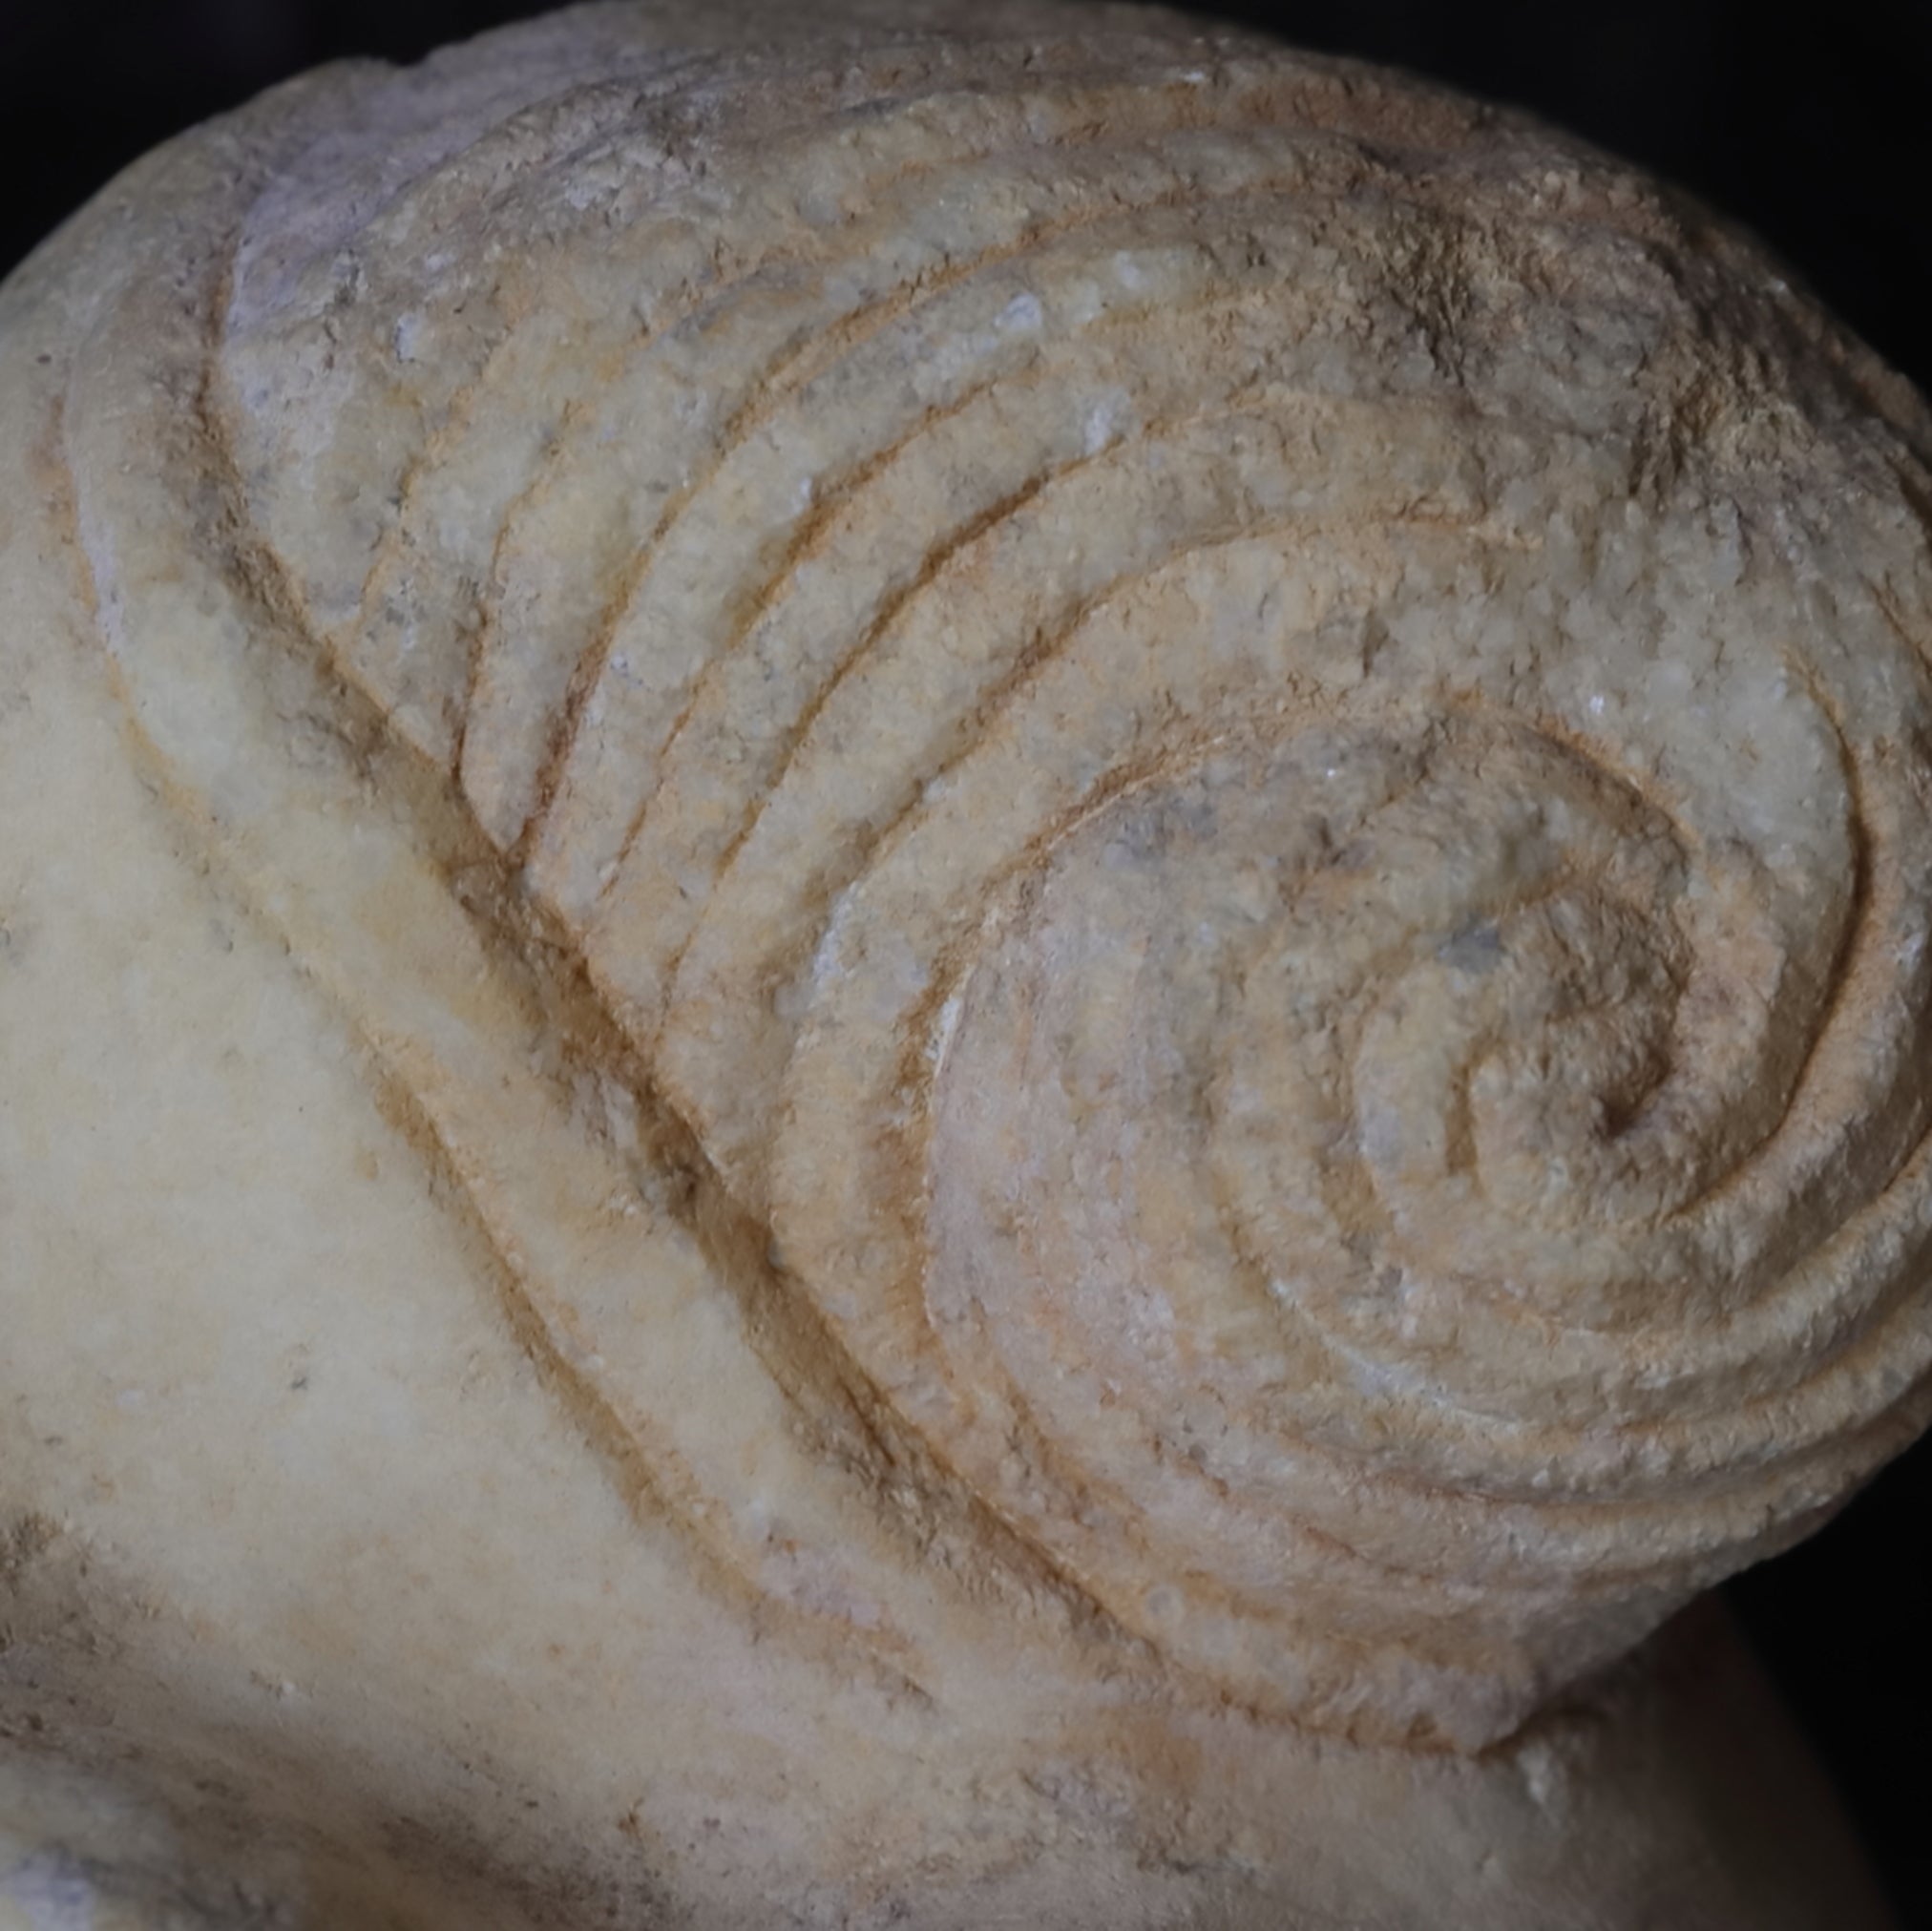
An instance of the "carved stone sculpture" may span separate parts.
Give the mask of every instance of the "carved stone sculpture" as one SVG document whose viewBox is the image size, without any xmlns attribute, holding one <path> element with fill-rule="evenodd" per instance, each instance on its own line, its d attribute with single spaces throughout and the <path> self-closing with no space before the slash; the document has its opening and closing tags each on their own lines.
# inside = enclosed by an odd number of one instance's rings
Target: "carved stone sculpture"
<svg viewBox="0 0 1932 1931">
<path fill-rule="evenodd" d="M 1880 1913 L 1820 1791 L 1721 1627 L 1674 1611 L 1816 1524 L 1931 1414 L 1932 600 L 1924 408 L 1721 221 L 1568 138 L 1409 81 L 1131 8 L 852 5 L 580 7 L 399 71 L 328 68 L 161 150 L 103 193 L 0 292 L 0 1916 L 44 1925 L 1591 1927 L 1872 1925 Z"/>
</svg>

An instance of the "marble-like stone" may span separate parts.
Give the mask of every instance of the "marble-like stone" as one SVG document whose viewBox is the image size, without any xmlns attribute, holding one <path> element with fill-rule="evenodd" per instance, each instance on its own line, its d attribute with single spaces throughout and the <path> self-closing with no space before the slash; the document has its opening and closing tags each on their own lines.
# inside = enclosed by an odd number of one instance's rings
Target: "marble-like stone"
<svg viewBox="0 0 1932 1931">
<path fill-rule="evenodd" d="M 763 7 L 578 7 L 396 70 L 327 68 L 164 147 L 111 186 L 0 289 L 0 1919 L 46 1927 L 1177 1926 L 1615 1931 L 1883 1921 L 1828 1797 L 1713 1609 L 1669 1621 L 1713 1582 L 1803 1536 L 1932 1417 L 1932 589 L 1924 405 L 1718 219 L 1562 135 L 1408 80 L 1151 10 L 991 2 Z"/>
</svg>

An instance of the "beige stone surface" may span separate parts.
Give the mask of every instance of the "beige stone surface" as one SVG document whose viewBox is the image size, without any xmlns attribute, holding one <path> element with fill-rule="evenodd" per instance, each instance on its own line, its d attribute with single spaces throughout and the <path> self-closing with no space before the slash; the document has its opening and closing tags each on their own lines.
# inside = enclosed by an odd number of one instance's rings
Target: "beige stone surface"
<svg viewBox="0 0 1932 1931">
<path fill-rule="evenodd" d="M 1666 1622 L 1711 1583 L 1802 1536 L 1931 1416 L 1932 587 L 1924 407 L 1721 220 L 1571 140 L 1415 83 L 1151 11 L 1010 4 L 574 9 L 398 71 L 329 68 L 162 149 L 110 187 L 0 293 L 0 1926 L 105 1927 L 1090 1926 L 1632 1931 L 1883 1921 L 1825 1795 L 1714 1612 Z"/>
</svg>

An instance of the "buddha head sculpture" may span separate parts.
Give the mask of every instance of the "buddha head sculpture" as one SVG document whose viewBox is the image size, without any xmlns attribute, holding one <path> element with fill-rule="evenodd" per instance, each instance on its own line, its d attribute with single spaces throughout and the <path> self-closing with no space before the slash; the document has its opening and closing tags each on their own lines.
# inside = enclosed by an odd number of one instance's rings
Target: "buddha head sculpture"
<svg viewBox="0 0 1932 1931">
<path fill-rule="evenodd" d="M 1636 1927 L 1663 1886 L 1710 1925 L 1822 1922 L 1779 1858 L 1736 1849 L 1697 1794 L 1737 1772 L 1765 1844 L 1801 1785 L 1719 1637 L 1647 1640 L 1705 1587 L 1807 1533 L 1931 1417 L 1932 425 L 1918 398 L 1717 219 L 1571 139 L 1412 81 L 1136 8 L 922 4 L 576 8 L 397 70 L 327 68 L 165 148 L 106 190 L 0 292 L 0 1214 L 6 1217 L 0 1678 L 0 1886 L 36 1925 L 66 1892 L 141 1925 L 1273 1925 Z M 1860 1880 L 1824 1827 L 1803 1855 L 1855 1922 Z"/>
</svg>

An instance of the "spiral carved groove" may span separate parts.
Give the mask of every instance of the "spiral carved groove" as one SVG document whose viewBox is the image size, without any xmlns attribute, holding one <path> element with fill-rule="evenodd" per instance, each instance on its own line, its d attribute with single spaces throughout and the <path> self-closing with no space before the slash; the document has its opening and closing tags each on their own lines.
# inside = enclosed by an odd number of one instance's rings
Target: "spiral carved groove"
<svg viewBox="0 0 1932 1931">
<path fill-rule="evenodd" d="M 65 433 L 103 628 L 171 793 L 422 1109 L 569 1379 L 738 1583 L 924 1675 L 957 1631 L 1094 1646 L 1262 1712 L 1371 1735 L 1480 1744 L 1732 1567 L 1797 1535 L 1922 1423 L 1927 1408 L 1932 842 L 1924 560 L 1909 432 L 1873 412 L 1880 378 L 1740 244 L 1597 157 L 1486 109 L 1148 14 L 1080 15 L 1061 34 L 951 16 L 667 56 L 615 8 L 493 94 L 452 54 L 361 104 L 394 138 L 350 175 L 332 162 L 326 102 L 176 250 L 168 289 L 136 282 L 96 320 Z"/>
</svg>

